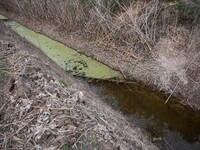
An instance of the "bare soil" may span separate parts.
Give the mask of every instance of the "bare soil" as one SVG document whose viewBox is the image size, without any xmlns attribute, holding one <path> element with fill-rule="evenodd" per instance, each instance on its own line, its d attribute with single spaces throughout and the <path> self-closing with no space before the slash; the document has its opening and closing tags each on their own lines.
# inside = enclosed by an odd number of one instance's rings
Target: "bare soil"
<svg viewBox="0 0 200 150">
<path fill-rule="evenodd" d="M 146 149 L 155 150 L 158 148 L 150 142 L 147 135 L 134 126 L 129 124 L 126 120 L 120 113 L 113 110 L 101 101 L 99 97 L 93 93 L 89 91 L 79 79 L 75 79 L 64 71 L 48 58 L 38 49 L 23 39 L 18 36 L 1 22 L 0 23 L 0 88 L 2 96 L 0 96 L 0 132 L 0 149 L 44 149 L 48 150 L 68 148 L 73 149 L 120 149 Z"/>
</svg>

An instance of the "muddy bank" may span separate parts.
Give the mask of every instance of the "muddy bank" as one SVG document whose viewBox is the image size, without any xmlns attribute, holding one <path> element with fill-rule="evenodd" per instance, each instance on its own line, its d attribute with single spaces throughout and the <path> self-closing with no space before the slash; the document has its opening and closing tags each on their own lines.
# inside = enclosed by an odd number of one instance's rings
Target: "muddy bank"
<svg viewBox="0 0 200 150">
<path fill-rule="evenodd" d="M 0 29 L 1 56 L 6 56 L 10 70 L 8 71 L 9 79 L 4 90 L 6 102 L 5 112 L 0 128 L 2 132 L 0 135 L 1 137 L 0 143 L 2 148 L 43 149 L 48 148 L 55 149 L 59 149 L 71 147 L 75 149 L 115 149 L 158 149 L 148 139 L 146 135 L 133 125 L 130 125 L 122 115 L 114 111 L 100 100 L 98 96 L 88 90 L 80 80 L 74 78 L 61 69 L 41 52 L 41 51 L 22 39 L 6 27 L 1 22 Z"/>
<path fill-rule="evenodd" d="M 177 139 L 177 142 L 181 143 L 185 143 L 184 148 L 189 149 L 194 148 L 199 146 L 198 141 L 198 137 L 200 132 L 199 127 L 199 116 L 198 112 L 195 113 L 194 111 L 179 104 L 174 102 L 174 99 L 171 103 L 171 101 L 165 105 L 164 102 L 166 98 L 161 98 L 158 93 L 156 93 L 151 90 L 148 91 L 138 86 L 134 88 L 133 84 L 121 84 L 115 85 L 114 83 L 108 82 L 101 83 L 100 81 L 95 84 L 95 82 L 92 84 L 95 86 L 99 84 L 99 89 L 97 88 L 95 92 L 99 93 L 102 88 L 106 90 L 99 96 L 103 99 L 109 102 L 109 101 L 120 102 L 118 107 L 122 108 L 122 111 L 127 113 L 127 112 L 134 116 L 136 112 L 139 116 L 138 121 L 142 118 L 149 119 L 150 125 L 148 123 L 141 126 L 146 129 L 152 133 L 153 139 L 158 139 L 159 143 L 165 147 L 164 149 L 168 149 L 170 143 L 170 145 L 179 149 L 183 149 L 182 144 L 175 144 L 171 141 L 170 137 Z M 49 57 L 55 61 L 60 58 L 60 55 L 56 55 L 55 53 L 51 53 L 51 51 L 55 51 L 54 46 L 60 47 L 59 43 L 55 43 L 52 39 L 51 41 L 43 39 L 41 42 L 35 42 L 42 38 L 37 34 L 32 32 L 28 32 L 26 28 L 24 28 L 20 25 L 13 22 L 14 21 L 9 21 L 10 23 L 5 24 L 13 29 L 13 30 L 18 32 L 21 36 L 26 38 L 26 39 L 30 40 L 29 36 L 33 36 L 31 42 L 42 48 L 41 50 L 47 53 Z M 173 129 L 176 132 L 180 133 L 180 138 L 172 135 L 175 133 L 169 129 Z M 67 59 L 69 56 L 63 52 L 62 57 Z M 169 138 L 166 134 L 160 134 L 163 132 L 162 129 L 169 134 Z M 195 144 L 190 144 L 189 141 L 198 142 Z M 56 61 L 59 65 L 62 64 L 62 59 L 58 62 Z M 66 82 L 62 80 L 61 82 L 66 85 Z M 48 45 L 49 49 L 46 49 L 45 45 Z M 155 128 L 161 130 L 156 132 Z M 183 140 L 181 140 L 181 135 L 183 136 Z M 190 118 L 189 115 L 195 116 Z M 179 122 L 175 122 L 178 118 Z M 46 44 L 43 46 L 40 44 Z M 64 49 L 67 51 L 69 49 Z M 183 127 L 182 122 L 184 125 Z M 63 47 L 63 45 L 60 46 Z M 163 147 L 160 148 L 163 149 Z"/>
<path fill-rule="evenodd" d="M 181 99 L 181 103 L 189 106 L 195 109 L 199 109 L 200 90 L 199 85 L 199 61 L 200 61 L 198 49 L 199 49 L 199 26 L 190 27 L 183 25 L 178 26 L 177 28 L 173 30 L 173 36 L 163 38 L 155 44 L 153 50 L 152 59 L 148 59 L 141 57 L 137 57 L 131 48 L 126 46 L 117 47 L 114 43 L 114 47 L 107 43 L 102 43 L 101 39 L 95 41 L 91 39 L 86 38 L 84 34 L 81 30 L 70 32 L 66 29 L 60 28 L 47 20 L 42 20 L 34 18 L 28 19 L 24 16 L 14 15 L 8 10 L 5 14 L 6 15 L 17 20 L 26 26 L 51 38 L 60 41 L 73 48 L 80 52 L 92 57 L 115 69 L 120 71 L 126 79 L 133 79 L 141 82 L 145 84 L 149 85 L 158 90 L 164 91 L 170 97 L 166 98 L 168 102 L 173 95 Z M 125 12 L 124 17 L 127 15 Z"/>
</svg>

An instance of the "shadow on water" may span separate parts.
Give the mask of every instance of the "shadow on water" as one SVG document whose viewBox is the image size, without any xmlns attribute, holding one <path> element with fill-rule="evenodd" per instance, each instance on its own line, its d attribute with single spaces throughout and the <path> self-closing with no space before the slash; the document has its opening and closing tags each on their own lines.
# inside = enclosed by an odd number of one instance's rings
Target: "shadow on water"
<svg viewBox="0 0 200 150">
<path fill-rule="evenodd" d="M 90 82 L 90 88 L 101 97 L 102 100 L 111 105 L 114 109 L 118 109 L 125 115 L 126 115 L 130 122 L 139 127 L 149 132 L 151 137 L 155 143 L 162 149 L 189 150 L 200 150 L 200 111 L 196 112 L 190 108 L 182 105 L 174 99 L 169 101 L 166 105 L 164 103 L 166 98 L 161 94 L 153 91 L 149 89 L 131 84 L 118 84 L 106 81 L 99 82 Z"/>
</svg>

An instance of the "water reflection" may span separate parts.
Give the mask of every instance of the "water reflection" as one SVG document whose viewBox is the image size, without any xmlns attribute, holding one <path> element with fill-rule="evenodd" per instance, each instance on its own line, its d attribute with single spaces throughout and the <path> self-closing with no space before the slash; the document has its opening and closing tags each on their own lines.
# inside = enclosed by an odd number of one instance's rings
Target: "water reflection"
<svg viewBox="0 0 200 150">
<path fill-rule="evenodd" d="M 92 90 L 98 94 L 105 102 L 109 103 L 113 107 L 122 111 L 128 118 L 132 122 L 138 126 L 148 131 L 151 135 L 155 142 L 160 146 L 165 149 L 200 149 L 200 112 L 196 112 L 189 108 L 182 105 L 175 100 L 171 100 L 165 105 L 165 99 L 162 95 L 152 91 L 153 90 L 146 89 L 139 86 L 128 84 L 117 84 L 110 82 L 94 82 L 90 84 Z"/>
</svg>

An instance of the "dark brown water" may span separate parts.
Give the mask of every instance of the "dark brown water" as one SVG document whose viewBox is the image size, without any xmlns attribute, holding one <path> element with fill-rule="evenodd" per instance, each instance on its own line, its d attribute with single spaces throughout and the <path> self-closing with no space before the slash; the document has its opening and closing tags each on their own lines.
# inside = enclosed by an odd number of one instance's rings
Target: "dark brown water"
<svg viewBox="0 0 200 150">
<path fill-rule="evenodd" d="M 200 112 L 196 112 L 190 108 L 184 106 L 172 99 L 165 105 L 164 103 L 166 99 L 164 96 L 151 90 L 143 88 L 137 85 L 129 84 L 118 84 L 105 81 L 107 82 L 94 82 L 90 83 L 90 88 L 101 97 L 102 100 L 111 105 L 114 109 L 118 109 L 125 115 L 126 115 L 130 122 L 139 127 L 149 132 L 155 144 L 162 149 L 170 150 L 200 150 Z"/>
</svg>

